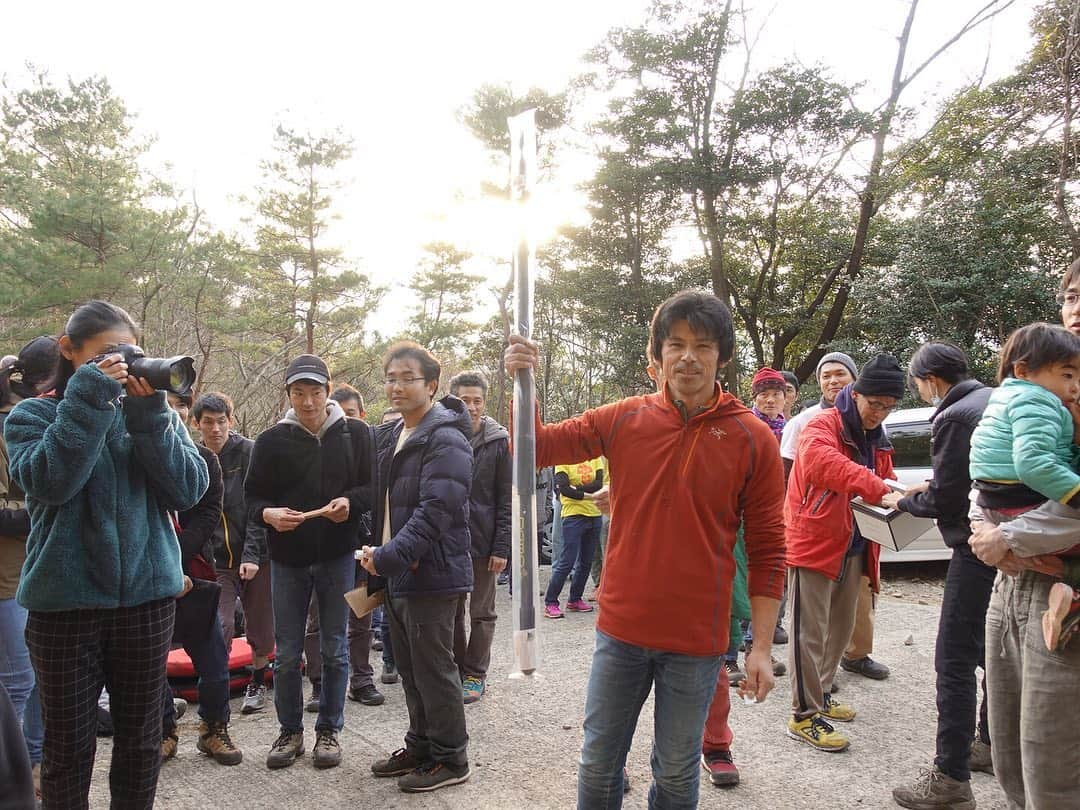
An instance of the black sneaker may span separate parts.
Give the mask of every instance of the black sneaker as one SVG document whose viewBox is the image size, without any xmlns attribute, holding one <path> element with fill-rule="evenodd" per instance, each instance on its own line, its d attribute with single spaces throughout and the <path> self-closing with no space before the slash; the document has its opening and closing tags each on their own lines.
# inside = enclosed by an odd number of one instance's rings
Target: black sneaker
<svg viewBox="0 0 1080 810">
<path fill-rule="evenodd" d="M 267 767 L 273 769 L 288 767 L 300 756 L 304 754 L 304 739 L 303 732 L 292 732 L 282 731 L 278 738 L 273 744 L 267 758 Z"/>
<path fill-rule="evenodd" d="M 384 695 L 372 684 L 369 684 L 359 687 L 350 688 L 348 695 L 350 700 L 369 706 L 375 706 L 383 704 L 385 700 Z"/>
<path fill-rule="evenodd" d="M 409 793 L 428 792 L 467 781 L 471 773 L 468 764 L 458 767 L 453 767 L 443 763 L 432 763 L 428 762 L 398 779 L 398 786 L 401 791 Z"/>
<path fill-rule="evenodd" d="M 398 682 L 399 676 L 396 666 L 391 663 L 384 663 L 380 679 L 383 684 L 393 684 Z"/>
<path fill-rule="evenodd" d="M 788 632 L 779 624 L 774 628 L 773 641 L 773 645 L 783 645 L 788 643 L 789 639 Z"/>
<path fill-rule="evenodd" d="M 377 777 L 399 777 L 410 773 L 421 765 L 421 761 L 406 749 L 402 748 L 393 752 L 388 758 L 376 761 L 371 767 L 372 774 Z"/>
<path fill-rule="evenodd" d="M 336 735 L 332 730 L 316 730 L 316 740 L 313 750 L 313 762 L 315 767 L 321 769 L 336 767 L 341 763 L 342 755 L 340 745 Z"/>
<path fill-rule="evenodd" d="M 864 656 L 858 659 L 850 659 L 845 656 L 841 660 L 840 665 L 843 670 L 857 674 L 875 680 L 884 680 L 888 678 L 890 674 L 889 668 L 885 665 L 875 661 L 869 656 Z"/>
</svg>

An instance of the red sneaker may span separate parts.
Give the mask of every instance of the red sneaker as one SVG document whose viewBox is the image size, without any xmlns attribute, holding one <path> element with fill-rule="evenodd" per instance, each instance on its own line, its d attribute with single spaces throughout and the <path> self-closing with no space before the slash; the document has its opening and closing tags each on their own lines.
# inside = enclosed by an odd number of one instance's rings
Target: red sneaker
<svg viewBox="0 0 1080 810">
<path fill-rule="evenodd" d="M 702 753 L 701 760 L 702 766 L 708 774 L 713 785 L 723 787 L 731 787 L 739 784 L 740 779 L 738 770 L 735 765 L 730 751 L 721 750 Z"/>
</svg>

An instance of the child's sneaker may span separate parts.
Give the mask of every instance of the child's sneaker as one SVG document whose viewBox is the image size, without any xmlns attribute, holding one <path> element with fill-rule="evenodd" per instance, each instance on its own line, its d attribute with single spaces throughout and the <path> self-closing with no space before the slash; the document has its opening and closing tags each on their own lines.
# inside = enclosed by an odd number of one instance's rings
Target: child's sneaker
<svg viewBox="0 0 1080 810">
<path fill-rule="evenodd" d="M 545 617 L 552 619 L 560 619 L 565 616 L 557 603 L 550 603 L 545 605 L 544 612 Z"/>
<path fill-rule="evenodd" d="M 595 609 L 583 599 L 578 599 L 567 602 L 566 611 L 573 612 L 591 612 Z"/>
<path fill-rule="evenodd" d="M 1080 619 L 1080 611 L 1076 594 L 1071 586 L 1063 582 L 1057 582 L 1050 589 L 1048 597 L 1048 609 L 1042 613 L 1042 623 L 1044 639 L 1048 651 L 1056 651 L 1063 640 L 1066 623 L 1072 614 L 1076 614 Z M 1076 620 L 1074 619 L 1069 629 L 1069 636 L 1075 630 Z"/>
</svg>

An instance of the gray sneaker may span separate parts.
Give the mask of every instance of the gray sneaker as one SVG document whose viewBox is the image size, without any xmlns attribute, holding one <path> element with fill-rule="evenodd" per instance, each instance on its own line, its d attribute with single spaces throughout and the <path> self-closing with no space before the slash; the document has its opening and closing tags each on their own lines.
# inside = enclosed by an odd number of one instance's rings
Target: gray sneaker
<svg viewBox="0 0 1080 810">
<path fill-rule="evenodd" d="M 300 756 L 304 754 L 304 739 L 303 732 L 288 732 L 283 730 L 272 746 L 267 758 L 267 767 L 273 769 L 288 767 Z"/>
<path fill-rule="evenodd" d="M 443 763 L 436 763 L 428 762 L 398 779 L 397 783 L 400 790 L 407 793 L 429 792 L 445 787 L 463 783 L 469 779 L 470 771 L 468 764 L 458 767 L 453 767 Z"/>
<path fill-rule="evenodd" d="M 319 711 L 319 707 L 321 694 L 321 686 L 319 682 L 313 682 L 312 685 L 311 695 L 305 704 L 305 711 L 311 713 L 316 713 Z"/>
<path fill-rule="evenodd" d="M 245 715 L 264 710 L 266 703 L 266 689 L 265 685 L 257 685 L 253 682 L 249 682 L 246 688 L 241 709 L 241 713 Z"/>
<path fill-rule="evenodd" d="M 317 730 L 316 742 L 313 748 L 313 762 L 315 767 L 321 769 L 329 768 L 338 766 L 341 762 L 342 757 L 341 750 L 336 734 L 329 730 Z"/>
<path fill-rule="evenodd" d="M 972 743 L 969 761 L 969 768 L 972 772 L 977 771 L 993 775 L 994 771 L 991 753 L 991 746 L 977 738 Z"/>
<path fill-rule="evenodd" d="M 969 782 L 956 780 L 943 773 L 935 766 L 921 770 L 919 775 L 912 783 L 892 790 L 894 801 L 902 807 L 912 810 L 975 810 L 976 804 Z"/>
</svg>

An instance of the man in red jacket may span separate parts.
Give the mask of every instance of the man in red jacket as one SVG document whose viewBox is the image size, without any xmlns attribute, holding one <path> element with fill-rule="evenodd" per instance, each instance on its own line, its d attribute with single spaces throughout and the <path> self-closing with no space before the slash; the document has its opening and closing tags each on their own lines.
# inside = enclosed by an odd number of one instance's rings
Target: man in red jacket
<svg viewBox="0 0 1080 810">
<path fill-rule="evenodd" d="M 874 591 L 878 590 L 880 546 L 862 538 L 854 524 L 849 501 L 856 496 L 876 505 L 889 490 L 883 480 L 893 478 L 892 449 L 881 423 L 904 395 L 906 375 L 893 356 L 880 354 L 864 366 L 855 382 L 842 389 L 833 406 L 812 418 L 801 433 L 787 492 L 784 511 L 792 607 L 790 670 L 794 718 L 788 723 L 788 735 L 823 751 L 837 752 L 847 749 L 849 740 L 829 723 L 853 721 L 855 710 L 834 700 L 828 691 L 853 628 L 861 578 L 866 574 Z"/>
<path fill-rule="evenodd" d="M 587 694 L 578 783 L 579 810 L 621 808 L 625 760 L 641 708 L 651 688 L 655 688 L 653 773 L 649 807 L 697 808 L 699 787 L 699 760 L 706 715 L 727 646 L 736 531 L 744 520 L 754 636 L 763 640 L 747 657 L 743 693 L 762 701 L 772 688 L 771 641 L 783 585 L 784 543 L 780 508 L 784 491 L 783 470 L 771 430 L 716 382 L 717 373 L 734 355 L 734 330 L 729 310 L 713 295 L 683 291 L 661 304 L 651 321 L 650 354 L 661 366 L 664 387 L 655 394 L 625 399 L 555 425 L 537 425 L 537 465 L 571 464 L 604 455 L 611 464 L 610 523 L 594 655 Z M 507 372 L 538 367 L 537 345 L 515 336 L 505 354 Z"/>
</svg>

